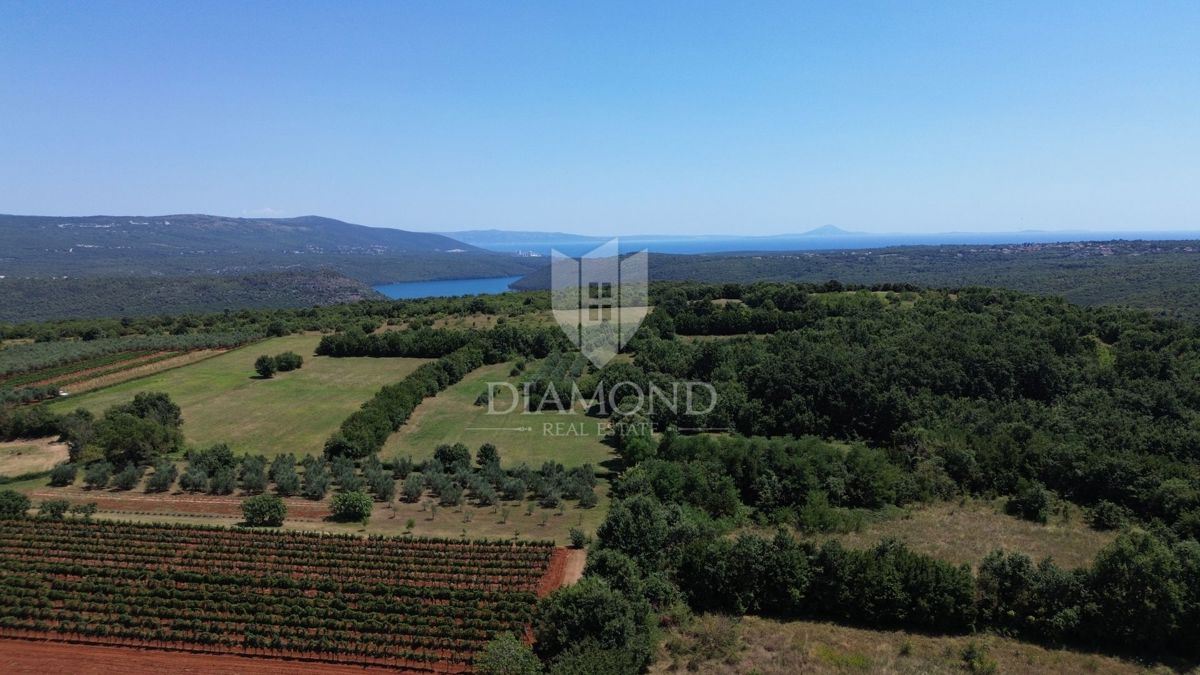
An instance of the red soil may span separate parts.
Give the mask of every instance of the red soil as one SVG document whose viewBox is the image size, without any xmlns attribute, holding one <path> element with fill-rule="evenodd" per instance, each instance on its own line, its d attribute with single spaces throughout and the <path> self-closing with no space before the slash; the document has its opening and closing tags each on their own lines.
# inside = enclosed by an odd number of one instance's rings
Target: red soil
<svg viewBox="0 0 1200 675">
<path fill-rule="evenodd" d="M 30 496 L 35 502 L 50 499 L 65 499 L 74 504 L 96 503 L 99 511 L 138 514 L 200 516 L 240 517 L 244 496 L 217 496 L 185 493 L 147 494 L 135 491 L 87 490 L 80 488 L 59 488 L 33 492 Z M 285 498 L 288 520 L 320 520 L 330 515 L 327 504 L 300 498 Z"/>
<path fill-rule="evenodd" d="M 345 675 L 383 672 L 415 674 L 422 671 L 399 671 L 393 668 L 380 668 L 280 659 L 256 658 L 233 655 L 201 654 L 188 652 L 5 638 L 0 638 L 0 671 L 9 675 L 42 674 L 105 675 L 120 673 L 155 675 L 163 673 L 201 673 L 215 675 L 288 675 L 298 672 L 335 675 Z"/>
</svg>

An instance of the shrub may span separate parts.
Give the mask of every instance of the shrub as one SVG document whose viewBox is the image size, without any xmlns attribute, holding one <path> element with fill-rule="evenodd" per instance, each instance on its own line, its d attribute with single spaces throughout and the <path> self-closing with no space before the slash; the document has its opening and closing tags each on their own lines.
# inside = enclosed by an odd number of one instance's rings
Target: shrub
<svg viewBox="0 0 1200 675">
<path fill-rule="evenodd" d="M 267 379 L 273 377 L 277 369 L 276 363 L 274 358 L 268 355 L 260 355 L 256 360 L 254 366 L 256 373 L 262 378 Z"/>
<path fill-rule="evenodd" d="M 31 505 L 28 497 L 21 493 L 11 490 L 4 490 L 0 492 L 0 518 L 5 519 L 9 519 L 24 518 Z"/>
<path fill-rule="evenodd" d="M 357 521 L 365 523 L 371 515 L 373 507 L 373 502 L 370 496 L 362 492 L 356 491 L 338 493 L 332 500 L 331 509 L 334 519 L 342 521 Z"/>
<path fill-rule="evenodd" d="M 50 485 L 58 487 L 72 485 L 76 479 L 77 471 L 77 465 L 70 463 L 61 463 L 52 470 L 50 476 Z"/>
<path fill-rule="evenodd" d="M 289 372 L 301 368 L 303 363 L 303 358 L 294 352 L 288 351 L 274 357 L 274 364 L 278 372 Z"/>
<path fill-rule="evenodd" d="M 569 536 L 572 548 L 581 549 L 586 545 L 587 537 L 583 531 L 577 528 L 570 528 L 569 532 Z"/>
<path fill-rule="evenodd" d="M 1018 483 L 1016 493 L 1010 497 L 1006 506 L 1006 511 L 1010 514 L 1032 522 L 1047 523 L 1051 508 L 1051 494 L 1040 482 L 1021 479 Z"/>
<path fill-rule="evenodd" d="M 278 526 L 282 525 L 286 516 L 286 504 L 279 496 L 268 494 L 260 494 L 244 500 L 241 507 L 246 524 L 252 526 Z"/>
<path fill-rule="evenodd" d="M 1087 511 L 1087 520 L 1092 528 L 1103 531 L 1120 529 L 1126 523 L 1128 516 L 1127 510 L 1119 505 L 1106 500 L 1102 500 Z"/>
</svg>

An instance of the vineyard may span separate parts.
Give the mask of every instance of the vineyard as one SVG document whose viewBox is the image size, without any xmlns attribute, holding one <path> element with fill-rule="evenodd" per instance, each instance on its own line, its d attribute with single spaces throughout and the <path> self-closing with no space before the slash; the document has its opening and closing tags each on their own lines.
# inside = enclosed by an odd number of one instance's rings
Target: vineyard
<svg viewBox="0 0 1200 675">
<path fill-rule="evenodd" d="M 17 637 L 386 667 L 429 672 L 467 672 L 476 652 L 501 631 L 526 636 L 537 598 L 557 585 L 554 570 L 561 574 L 561 555 L 550 543 L 509 543 L 410 538 L 366 538 L 299 532 L 270 532 L 107 522 L 14 520 L 0 523 L 0 636 Z"/>
</svg>

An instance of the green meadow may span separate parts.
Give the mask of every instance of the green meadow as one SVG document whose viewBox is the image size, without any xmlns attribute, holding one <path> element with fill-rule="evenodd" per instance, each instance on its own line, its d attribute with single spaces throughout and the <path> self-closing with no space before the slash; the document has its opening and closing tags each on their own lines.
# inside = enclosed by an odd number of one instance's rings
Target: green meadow
<svg viewBox="0 0 1200 675">
<path fill-rule="evenodd" d="M 309 334 L 276 338 L 243 347 L 197 363 L 55 402 L 51 409 L 60 413 L 83 407 L 99 415 L 110 406 L 127 401 L 140 391 L 165 391 L 180 405 L 184 418 L 184 435 L 189 444 L 204 446 L 224 441 L 237 451 L 272 455 L 293 452 L 299 455 L 321 453 L 325 439 L 337 429 L 343 419 L 373 395 L 381 386 L 398 382 L 425 360 L 421 359 L 327 358 L 312 355 L 321 336 Z M 257 379 L 253 365 L 260 354 L 274 355 L 290 350 L 304 356 L 304 366 L 299 370 L 277 374 L 273 379 Z"/>
<path fill-rule="evenodd" d="M 410 456 L 415 460 L 430 458 L 438 445 L 462 442 L 474 452 L 485 442 L 492 442 L 499 449 L 502 465 L 507 468 L 523 462 L 536 469 L 545 461 L 557 461 L 568 467 L 589 463 L 600 469 L 602 464 L 610 468 L 618 459 L 614 450 L 606 441 L 605 420 L 589 417 L 577 410 L 563 414 L 553 411 L 523 415 L 522 406 L 504 414 L 489 414 L 487 405 L 475 405 L 475 400 L 488 389 L 487 382 L 508 382 L 520 389 L 519 377 L 509 377 L 512 362 L 483 367 L 473 372 L 460 382 L 420 404 L 407 424 L 389 438 L 382 454 L 385 458 Z M 504 412 L 512 398 L 506 390 L 498 389 L 496 409 Z"/>
</svg>

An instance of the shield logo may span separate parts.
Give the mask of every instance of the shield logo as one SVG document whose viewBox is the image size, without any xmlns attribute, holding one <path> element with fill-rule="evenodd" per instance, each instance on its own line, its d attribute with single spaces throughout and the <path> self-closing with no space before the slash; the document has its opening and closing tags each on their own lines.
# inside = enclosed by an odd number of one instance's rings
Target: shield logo
<svg viewBox="0 0 1200 675">
<path fill-rule="evenodd" d="M 555 250 L 551 251 L 551 280 L 552 310 L 556 320 L 574 345 L 599 369 L 609 362 L 631 338 L 649 311 L 648 286 L 648 252 L 644 250 L 621 259 L 619 254 L 618 239 L 612 239 L 576 260 Z"/>
</svg>

